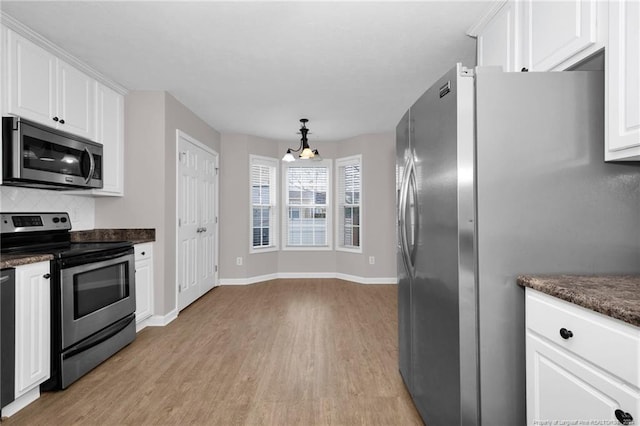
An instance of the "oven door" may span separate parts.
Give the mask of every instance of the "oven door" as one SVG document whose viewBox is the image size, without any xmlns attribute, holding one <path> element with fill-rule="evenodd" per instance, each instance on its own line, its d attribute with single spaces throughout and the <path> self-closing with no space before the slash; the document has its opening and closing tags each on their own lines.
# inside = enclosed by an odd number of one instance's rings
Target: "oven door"
<svg viewBox="0 0 640 426">
<path fill-rule="evenodd" d="M 135 276 L 133 247 L 120 250 L 69 259 L 65 259 L 60 270 L 62 343 L 61 348 L 63 350 L 102 330 L 129 315 L 135 313 Z"/>
</svg>

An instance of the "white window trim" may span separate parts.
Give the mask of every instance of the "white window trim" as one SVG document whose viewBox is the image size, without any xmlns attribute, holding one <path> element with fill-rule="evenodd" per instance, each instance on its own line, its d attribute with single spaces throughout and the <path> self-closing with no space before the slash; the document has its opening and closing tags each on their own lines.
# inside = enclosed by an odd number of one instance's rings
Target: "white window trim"
<svg viewBox="0 0 640 426">
<path fill-rule="evenodd" d="M 359 247 L 351 247 L 341 246 L 339 242 L 341 241 L 340 228 L 338 222 L 335 228 L 336 251 L 356 253 L 362 253 L 363 251 L 364 234 L 363 217 L 363 169 L 362 154 L 352 156 L 336 159 L 335 194 L 336 194 L 335 205 L 335 213 L 336 221 L 340 221 L 340 204 L 337 198 L 340 191 L 339 187 L 340 181 L 338 174 L 341 166 L 355 164 L 359 164 L 360 168 L 360 191 L 359 214 L 359 239 L 360 243 Z"/>
<path fill-rule="evenodd" d="M 279 204 L 278 184 L 277 179 L 279 175 L 279 159 L 268 157 L 250 154 L 249 157 L 249 239 L 249 253 L 252 254 L 279 251 L 279 220 L 278 216 L 280 211 Z M 268 246 L 253 247 L 253 214 L 252 191 L 252 167 L 254 163 L 265 165 L 269 167 L 275 167 L 275 173 L 273 209 L 272 240 L 272 244 Z"/>
<path fill-rule="evenodd" d="M 281 177 L 282 197 L 281 218 L 282 240 L 281 251 L 333 251 L 333 210 L 332 206 L 333 200 L 333 196 L 332 192 L 333 188 L 332 182 L 333 174 L 332 160 L 328 159 L 319 161 L 305 160 L 301 160 L 283 165 Z M 305 167 L 328 167 L 328 175 L 327 198 L 328 202 L 327 209 L 327 246 L 288 246 L 288 200 L 287 202 L 288 192 L 287 171 L 289 167 L 298 167 L 302 165 Z"/>
</svg>

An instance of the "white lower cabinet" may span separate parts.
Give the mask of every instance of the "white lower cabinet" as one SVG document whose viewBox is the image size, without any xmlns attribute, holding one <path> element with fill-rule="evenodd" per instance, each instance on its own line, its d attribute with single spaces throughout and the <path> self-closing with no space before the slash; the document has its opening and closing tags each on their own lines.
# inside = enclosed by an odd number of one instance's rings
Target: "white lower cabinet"
<svg viewBox="0 0 640 426">
<path fill-rule="evenodd" d="M 527 390 L 527 425 L 556 424 L 632 424 L 640 419 L 640 329 L 528 288 L 526 292 L 526 368 Z"/>
<path fill-rule="evenodd" d="M 15 274 L 16 281 L 15 292 L 15 400 L 2 409 L 2 416 L 10 416 L 39 397 L 39 385 L 50 377 L 50 302 L 50 262 L 40 262 L 16 267 Z"/>
<path fill-rule="evenodd" d="M 135 257 L 136 303 L 136 322 L 139 330 L 145 326 L 141 322 L 153 315 L 153 243 L 144 243 L 134 245 Z"/>
</svg>

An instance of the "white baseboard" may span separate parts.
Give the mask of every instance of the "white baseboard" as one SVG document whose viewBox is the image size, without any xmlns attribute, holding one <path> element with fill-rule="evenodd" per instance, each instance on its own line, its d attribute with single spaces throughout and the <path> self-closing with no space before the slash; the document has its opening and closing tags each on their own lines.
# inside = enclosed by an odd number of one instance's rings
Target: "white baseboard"
<svg viewBox="0 0 640 426">
<path fill-rule="evenodd" d="M 345 274 L 337 273 L 336 278 L 348 281 L 350 281 L 362 284 L 397 284 L 397 277 L 362 277 Z"/>
<path fill-rule="evenodd" d="M 40 391 L 39 385 L 34 388 L 19 397 L 10 403 L 5 406 L 1 411 L 1 417 L 9 417 L 15 414 L 36 400 L 40 397 Z"/>
<path fill-rule="evenodd" d="M 230 279 L 225 279 L 221 278 L 219 281 L 219 285 L 244 285 L 271 280 L 279 278 L 279 274 L 269 274 L 265 275 L 255 276 L 250 278 Z"/>
<path fill-rule="evenodd" d="M 165 315 L 153 315 L 140 323 L 140 325 L 144 324 L 145 325 L 139 329 L 141 329 L 147 326 L 165 326 L 167 325 L 177 318 L 178 314 L 178 310 L 174 309 Z"/>
<path fill-rule="evenodd" d="M 397 277 L 364 277 L 332 272 L 308 273 L 297 273 L 279 273 L 250 277 L 246 278 L 228 279 L 220 278 L 220 285 L 246 285 L 276 279 L 292 279 L 315 278 L 335 278 L 362 284 L 397 284 Z"/>
</svg>

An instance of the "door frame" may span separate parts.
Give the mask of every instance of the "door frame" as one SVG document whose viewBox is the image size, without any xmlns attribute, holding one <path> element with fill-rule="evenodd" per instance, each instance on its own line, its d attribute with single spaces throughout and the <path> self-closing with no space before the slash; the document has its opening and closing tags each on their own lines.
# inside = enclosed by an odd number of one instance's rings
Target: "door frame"
<svg viewBox="0 0 640 426">
<path fill-rule="evenodd" d="M 179 226 L 178 222 L 179 212 L 179 169 L 180 155 L 179 143 L 181 138 L 187 142 L 201 149 L 215 157 L 216 176 L 215 177 L 215 194 L 214 198 L 215 202 L 215 207 L 214 212 L 217 219 L 215 225 L 215 233 L 216 237 L 215 244 L 215 264 L 219 266 L 219 169 L 219 155 L 217 151 L 201 142 L 180 129 L 176 129 L 175 160 L 175 218 L 174 228 L 175 236 L 175 257 L 174 261 L 175 267 L 175 309 L 179 315 L 179 292 L 178 288 L 179 280 Z M 219 286 L 219 270 L 215 270 L 214 287 Z"/>
</svg>

